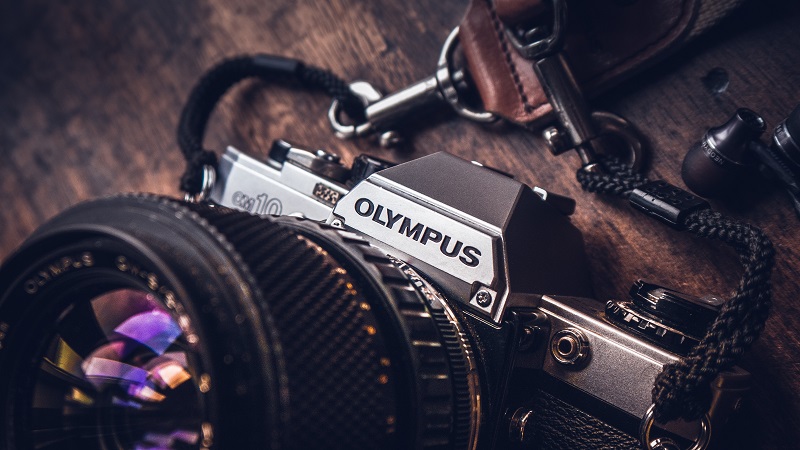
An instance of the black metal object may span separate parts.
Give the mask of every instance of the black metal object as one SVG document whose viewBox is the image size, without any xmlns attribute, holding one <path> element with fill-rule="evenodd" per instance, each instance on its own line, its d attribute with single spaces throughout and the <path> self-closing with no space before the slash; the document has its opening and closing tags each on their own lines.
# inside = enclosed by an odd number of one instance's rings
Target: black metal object
<svg viewBox="0 0 800 450">
<path fill-rule="evenodd" d="M 687 186 L 696 193 L 704 197 L 731 197 L 741 194 L 741 186 L 758 181 L 758 177 L 751 176 L 757 172 L 762 179 L 768 180 L 784 189 L 790 197 L 796 212 L 800 217 L 800 104 L 773 131 L 770 145 L 765 144 L 758 138 L 766 128 L 764 120 L 757 114 L 747 109 L 739 109 L 725 124 L 708 130 L 703 139 L 689 150 L 685 157 L 682 167 L 682 177 Z"/>
<path fill-rule="evenodd" d="M 629 196 L 629 200 L 632 206 L 648 215 L 661 221 L 677 229 L 683 229 L 685 225 L 685 219 L 689 214 L 698 210 L 710 208 L 708 202 L 668 183 L 659 180 L 644 184 L 634 189 Z"/>
<path fill-rule="evenodd" d="M 766 128 L 764 120 L 757 114 L 749 109 L 741 108 L 723 125 L 709 129 L 701 140 L 690 149 L 683 162 L 681 175 L 687 186 L 694 192 L 704 197 L 713 197 L 724 196 L 737 183 L 741 183 L 741 177 L 747 172 L 746 151 L 750 142 L 759 138 Z"/>
<path fill-rule="evenodd" d="M 606 306 L 606 316 L 613 322 L 632 331 L 636 335 L 644 337 L 662 347 L 685 356 L 699 342 L 709 326 L 719 312 L 719 308 L 680 292 L 638 279 L 632 287 L 630 293 L 631 299 L 627 301 L 609 301 Z"/>
</svg>

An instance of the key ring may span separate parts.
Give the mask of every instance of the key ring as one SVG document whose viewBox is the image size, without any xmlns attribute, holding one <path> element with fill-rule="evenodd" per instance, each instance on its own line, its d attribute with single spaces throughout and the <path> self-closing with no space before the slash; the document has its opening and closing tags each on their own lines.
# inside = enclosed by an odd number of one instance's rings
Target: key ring
<svg viewBox="0 0 800 450">
<path fill-rule="evenodd" d="M 606 111 L 592 111 L 591 119 L 598 132 L 596 140 L 609 136 L 618 138 L 622 143 L 624 159 L 633 169 L 639 171 L 643 167 L 645 154 L 644 139 L 635 127 L 623 117 Z M 543 131 L 542 135 L 546 142 L 549 149 L 553 155 L 559 155 L 573 149 L 567 136 L 556 126 L 550 126 Z"/>
<path fill-rule="evenodd" d="M 203 166 L 202 186 L 200 192 L 194 195 L 186 192 L 184 196 L 184 201 L 192 203 L 200 203 L 208 198 L 216 182 L 216 171 L 213 166 L 207 165 Z"/>
<path fill-rule="evenodd" d="M 654 416 L 655 408 L 655 404 L 652 404 L 645 414 L 640 424 L 640 442 L 644 450 L 660 450 L 668 446 L 675 447 L 675 444 L 669 439 L 659 439 L 652 441 L 650 436 L 655 420 Z M 701 419 L 700 424 L 700 433 L 693 445 L 688 450 L 703 450 L 707 448 L 711 437 L 711 428 L 709 415 L 705 414 Z"/>
</svg>

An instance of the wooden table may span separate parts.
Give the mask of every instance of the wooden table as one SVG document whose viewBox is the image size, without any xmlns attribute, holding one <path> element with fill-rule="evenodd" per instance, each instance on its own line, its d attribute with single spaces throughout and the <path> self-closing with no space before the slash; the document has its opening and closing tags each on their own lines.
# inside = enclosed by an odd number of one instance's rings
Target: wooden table
<svg viewBox="0 0 800 450">
<path fill-rule="evenodd" d="M 459 20 L 466 2 L 366 0 L 303 1 L 222 1 L 99 0 L 65 1 L 0 2 L 0 194 L 0 259 L 5 258 L 34 229 L 56 213 L 80 201 L 118 192 L 139 190 L 178 196 L 177 182 L 184 163 L 173 138 L 178 115 L 189 90 L 203 71 L 224 57 L 243 53 L 264 52 L 296 57 L 330 69 L 349 80 L 364 79 L 389 92 L 432 73 L 443 40 Z M 582 192 L 573 175 L 578 163 L 576 155 L 551 156 L 537 135 L 512 126 L 486 127 L 445 114 L 410 134 L 410 151 L 380 150 L 372 140 L 342 142 L 331 135 L 325 114 L 329 100 L 306 93 L 249 82 L 228 95 L 215 114 L 205 144 L 220 150 L 229 143 L 254 155 L 264 155 L 273 139 L 282 138 L 339 152 L 347 162 L 362 151 L 401 162 L 443 149 L 514 174 L 519 180 L 574 197 L 578 206 L 572 220 L 585 234 L 597 297 L 603 299 L 624 297 L 635 278 L 649 278 L 697 295 L 727 295 L 738 281 L 741 272 L 733 252 L 669 229 L 635 212 L 624 202 Z M 649 139 L 652 150 L 650 175 L 681 186 L 680 165 L 686 151 L 708 127 L 723 122 L 737 107 L 746 106 L 760 112 L 773 128 L 800 99 L 800 6 L 775 0 L 756 2 L 675 56 L 594 101 L 593 105 L 627 116 Z M 715 203 L 714 207 L 764 228 L 777 246 L 773 313 L 766 330 L 741 364 L 754 374 L 755 384 L 743 411 L 742 448 L 799 448 L 800 436 L 800 297 L 798 221 L 783 192 L 757 187 L 738 205 Z M 728 73 L 729 86 L 716 94 L 702 80 L 717 67 Z"/>
</svg>

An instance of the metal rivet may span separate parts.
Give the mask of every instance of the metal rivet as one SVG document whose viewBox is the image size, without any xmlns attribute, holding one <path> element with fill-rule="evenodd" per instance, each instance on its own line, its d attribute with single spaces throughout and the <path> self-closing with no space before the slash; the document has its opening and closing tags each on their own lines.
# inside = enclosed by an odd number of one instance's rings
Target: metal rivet
<svg viewBox="0 0 800 450">
<path fill-rule="evenodd" d="M 317 149 L 315 153 L 316 153 L 316 157 L 322 160 L 334 163 L 340 163 L 340 156 L 336 154 L 320 149 Z"/>
</svg>

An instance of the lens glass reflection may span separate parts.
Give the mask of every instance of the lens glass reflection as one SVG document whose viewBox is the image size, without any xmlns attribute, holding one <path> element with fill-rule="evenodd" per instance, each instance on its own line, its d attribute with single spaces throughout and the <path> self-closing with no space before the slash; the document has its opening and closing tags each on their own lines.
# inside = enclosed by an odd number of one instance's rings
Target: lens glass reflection
<svg viewBox="0 0 800 450">
<path fill-rule="evenodd" d="M 144 291 L 123 289 L 112 291 L 88 301 L 74 303 L 58 320 L 56 330 L 40 359 L 32 394 L 28 428 L 30 440 L 36 449 L 121 449 L 144 450 L 167 449 L 198 449 L 203 447 L 202 425 L 203 421 L 197 378 L 199 374 L 192 365 L 193 357 L 181 327 L 159 299 Z"/>
</svg>

